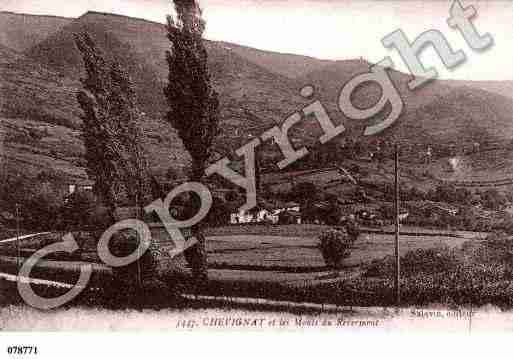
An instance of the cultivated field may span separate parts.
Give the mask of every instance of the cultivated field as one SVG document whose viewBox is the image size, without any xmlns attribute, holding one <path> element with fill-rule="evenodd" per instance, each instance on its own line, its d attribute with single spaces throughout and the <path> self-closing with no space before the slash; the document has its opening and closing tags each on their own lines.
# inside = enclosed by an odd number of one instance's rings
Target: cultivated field
<svg viewBox="0 0 513 359">
<path fill-rule="evenodd" d="M 486 151 L 477 154 L 462 156 L 456 156 L 452 159 L 448 158 L 441 159 L 429 167 L 429 172 L 433 174 L 437 179 L 450 182 L 468 187 L 478 187 L 511 186 L 513 183 L 513 162 L 511 154 L 511 150 L 505 149 L 500 150 Z"/>
<path fill-rule="evenodd" d="M 210 278 L 219 281 L 262 282 L 288 284 L 293 286 L 323 283 L 327 281 L 338 281 L 359 274 L 368 263 L 394 253 L 394 237 L 392 232 L 371 230 L 364 231 L 354 245 L 351 256 L 345 261 L 345 267 L 338 275 L 327 269 L 318 248 L 317 235 L 328 227 L 324 226 L 309 225 L 293 225 L 289 226 L 236 226 L 208 230 L 207 248 L 209 256 Z M 457 232 L 426 230 L 406 226 L 400 239 L 401 252 L 405 253 L 410 250 L 432 248 L 445 246 L 451 248 L 458 247 L 470 239 L 480 239 L 482 235 L 470 232 Z M 39 263 L 39 268 L 35 273 L 42 279 L 46 273 L 52 273 L 51 278 L 63 278 L 57 272 L 78 272 L 81 262 L 75 259 L 61 260 L 50 258 Z M 13 241 L 0 242 L 0 254 L 4 248 L 0 262 L 0 266 L 5 271 L 15 269 L 16 259 L 12 251 Z M 22 239 L 22 256 L 29 256 L 43 243 L 48 244 L 48 240 L 40 240 L 49 236 L 43 235 Z M 94 266 L 96 272 L 109 273 L 110 269 L 99 263 Z"/>
</svg>

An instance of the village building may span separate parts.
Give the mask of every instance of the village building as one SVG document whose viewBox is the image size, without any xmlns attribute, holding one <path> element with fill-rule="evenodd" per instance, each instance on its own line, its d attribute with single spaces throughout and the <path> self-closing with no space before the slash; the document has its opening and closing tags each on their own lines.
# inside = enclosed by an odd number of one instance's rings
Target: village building
<svg viewBox="0 0 513 359">
<path fill-rule="evenodd" d="M 94 190 L 93 189 L 94 182 L 89 180 L 84 180 L 69 182 L 68 181 L 67 187 L 68 195 L 70 195 L 76 192 L 90 191 Z"/>
<path fill-rule="evenodd" d="M 280 203 L 276 202 L 272 203 L 260 201 L 259 205 L 254 209 L 247 211 L 235 211 L 230 214 L 230 223 L 233 224 L 261 223 L 266 222 L 274 224 L 278 224 L 281 216 L 285 213 L 287 213 L 296 219 L 296 223 L 301 223 L 300 212 L 300 205 L 294 202 Z"/>
</svg>

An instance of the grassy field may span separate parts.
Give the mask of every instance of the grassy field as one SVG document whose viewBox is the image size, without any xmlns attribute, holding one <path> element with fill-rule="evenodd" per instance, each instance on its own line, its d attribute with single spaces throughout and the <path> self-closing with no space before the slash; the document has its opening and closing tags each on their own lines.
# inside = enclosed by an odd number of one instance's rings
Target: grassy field
<svg viewBox="0 0 513 359">
<path fill-rule="evenodd" d="M 316 237 L 269 236 L 257 235 L 232 235 L 230 236 L 216 236 L 210 237 L 207 246 L 211 266 L 237 266 L 264 270 L 275 268 L 285 271 L 305 271 L 324 268 L 324 262 L 317 247 L 318 241 Z M 375 259 L 381 258 L 394 253 L 394 239 L 393 235 L 373 234 L 362 234 L 356 242 L 352 251 L 351 257 L 346 260 L 346 265 L 350 267 L 361 266 Z M 456 247 L 464 243 L 469 237 L 429 236 L 423 237 L 401 236 L 400 241 L 401 250 L 405 252 L 412 249 L 437 247 L 441 246 Z"/>
<path fill-rule="evenodd" d="M 207 246 L 209 266 L 209 277 L 218 287 L 227 283 L 245 283 L 303 288 L 335 282 L 340 282 L 358 275 L 373 261 L 394 253 L 394 238 L 392 234 L 364 232 L 355 243 L 351 255 L 345 262 L 344 268 L 336 274 L 327 268 L 318 248 L 317 235 L 328 227 L 324 226 L 310 225 L 292 225 L 290 226 L 238 226 L 213 229 L 207 231 Z M 403 235 L 400 239 L 401 254 L 411 250 L 443 247 L 452 248 L 460 247 L 465 241 L 481 236 L 468 232 L 439 232 L 427 230 L 423 236 L 420 228 L 405 228 L 404 231 L 413 235 Z M 40 262 L 34 273 L 35 277 L 56 280 L 63 280 L 77 277 L 68 273 L 77 273 L 82 262 L 75 259 L 59 260 L 48 258 Z M 16 259 L 12 252 L 13 242 L 3 243 L 4 253 L 0 241 L 0 270 L 12 273 L 16 270 Z M 25 249 L 22 254 L 29 256 L 33 251 L 48 241 L 49 235 L 43 235 L 24 239 L 21 244 Z M 98 262 L 95 266 L 95 272 L 109 274 L 111 270 Z M 95 282 L 102 281 L 95 278 Z"/>
<path fill-rule="evenodd" d="M 388 306 L 394 303 L 393 279 L 394 269 L 394 238 L 392 234 L 374 233 L 363 233 L 355 243 L 350 256 L 343 267 L 336 271 L 326 268 L 317 246 L 316 236 L 237 234 L 234 229 L 231 235 L 211 235 L 206 239 L 209 261 L 209 280 L 206 286 L 197 287 L 189 280 L 183 290 L 188 294 L 208 296 L 230 302 L 230 298 L 247 298 L 275 300 L 293 303 L 333 304 L 337 306 Z M 509 309 L 513 304 L 511 274 L 501 261 L 507 257 L 508 250 L 502 250 L 509 242 L 483 240 L 482 233 L 460 232 L 434 232 L 418 233 L 414 235 L 402 235 L 400 239 L 402 278 L 405 305 L 427 305 L 435 303 L 454 305 L 473 303 L 481 305 L 490 303 Z M 191 303 L 183 303 L 167 282 L 155 285 L 145 286 L 143 291 L 127 292 L 125 287 L 121 296 L 112 290 L 105 290 L 104 282 L 113 288 L 119 287 L 110 268 L 96 263 L 94 277 L 89 289 L 67 306 L 89 304 L 117 308 L 143 307 L 168 308 L 178 306 L 188 307 Z M 68 260 L 43 260 L 37 266 L 31 277 L 75 284 L 80 266 L 85 263 Z M 0 305 L 20 302 L 13 279 L 5 280 L 5 272 L 16 273 L 16 257 L 0 256 L 0 285 L 3 291 L 0 297 Z M 48 289 L 47 284 L 36 283 L 36 292 L 52 297 L 67 291 L 60 288 Z M 316 227 L 308 225 L 307 230 L 313 232 Z M 288 229 L 300 230 L 302 226 L 294 226 Z M 251 304 L 253 311 L 260 306 Z M 218 232 L 226 232 L 226 227 Z"/>
</svg>

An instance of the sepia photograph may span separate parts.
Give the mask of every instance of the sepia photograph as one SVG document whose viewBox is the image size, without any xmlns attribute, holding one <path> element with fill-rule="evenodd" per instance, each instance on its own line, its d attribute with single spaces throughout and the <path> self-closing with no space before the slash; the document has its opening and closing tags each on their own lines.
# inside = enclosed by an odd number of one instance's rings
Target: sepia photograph
<svg viewBox="0 0 513 359">
<path fill-rule="evenodd" d="M 457 333 L 467 335 L 513 331 L 513 8 L 513 1 L 457 0 L 243 0 L 0 0 L 0 335 L 19 332 L 151 331 L 192 332 L 326 332 L 368 335 L 384 333 Z M 19 341 L 11 339 L 0 345 L 0 357 L 36 357 L 43 349 L 29 340 Z"/>
</svg>

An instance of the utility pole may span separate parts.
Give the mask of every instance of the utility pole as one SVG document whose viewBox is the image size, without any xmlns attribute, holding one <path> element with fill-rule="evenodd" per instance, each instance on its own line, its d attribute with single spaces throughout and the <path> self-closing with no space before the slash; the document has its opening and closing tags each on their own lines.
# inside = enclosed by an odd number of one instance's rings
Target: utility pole
<svg viewBox="0 0 513 359">
<path fill-rule="evenodd" d="M 20 236 L 20 222 L 19 217 L 20 219 L 20 206 L 17 202 L 15 206 L 16 226 L 16 234 L 17 232 L 16 239 L 16 247 L 17 257 L 16 261 L 17 265 L 17 272 L 16 276 L 19 281 L 19 279 L 20 263 L 21 259 L 20 242 L 19 244 Z"/>
<path fill-rule="evenodd" d="M 137 283 L 138 289 L 141 293 L 142 291 L 143 285 L 142 280 L 141 259 L 141 254 L 140 250 L 141 244 L 144 239 L 140 234 L 141 232 L 139 229 L 139 222 L 137 225 L 137 233 L 136 235 L 138 239 L 137 244 L 138 259 L 137 262 Z M 137 196 L 136 194 L 136 204 L 135 202 L 136 210 L 136 216 L 137 220 L 140 220 L 142 211 L 142 207 L 140 207 L 138 194 Z"/>
<path fill-rule="evenodd" d="M 261 186 L 261 166 L 260 168 L 261 162 L 260 153 L 257 148 L 256 150 L 255 148 L 255 176 L 256 192 L 257 199 L 262 195 Z"/>
<path fill-rule="evenodd" d="M 395 211 L 395 255 L 396 263 L 394 283 L 396 306 L 399 307 L 401 301 L 400 282 L 400 260 L 399 247 L 400 225 L 400 205 L 399 203 L 400 199 L 399 176 L 399 146 L 397 142 L 395 145 Z"/>
</svg>

